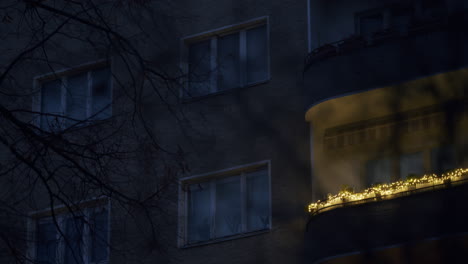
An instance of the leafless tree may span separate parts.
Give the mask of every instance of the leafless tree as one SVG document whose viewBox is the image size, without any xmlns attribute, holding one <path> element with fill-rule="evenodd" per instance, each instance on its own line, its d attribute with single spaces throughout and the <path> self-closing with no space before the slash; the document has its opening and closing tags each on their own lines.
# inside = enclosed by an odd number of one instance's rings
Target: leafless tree
<svg viewBox="0 0 468 264">
<path fill-rule="evenodd" d="M 127 1 L 119 0 L 85 1 L 26 0 L 22 1 L 2 1 L 0 8 L 2 45 L 0 67 L 0 132 L 1 154 L 0 178 L 2 189 L 0 196 L 0 236 L 2 243 L 2 262 L 36 263 L 34 257 L 26 251 L 32 239 L 37 239 L 26 226 L 35 218 L 29 212 L 46 209 L 66 247 L 74 247 L 58 218 L 63 212 L 81 219 L 92 232 L 91 218 L 85 216 L 83 202 L 98 197 L 112 200 L 112 209 L 123 217 L 117 221 L 132 221 L 131 230 L 123 230 L 121 234 L 134 234 L 131 238 L 123 236 L 117 239 L 128 243 L 110 243 L 111 252 L 121 252 L 122 262 L 133 261 L 133 250 L 149 252 L 153 250 L 164 251 L 163 237 L 159 223 L 168 213 L 167 208 L 179 175 L 187 170 L 182 147 L 166 145 L 153 120 L 154 110 L 169 114 L 177 125 L 186 118 L 176 105 L 183 75 L 173 63 L 172 45 L 177 42 L 168 37 L 175 32 L 176 12 L 166 12 L 175 9 L 171 1 L 161 0 L 149 1 L 141 0 Z M 112 68 L 112 100 L 84 112 L 82 116 L 71 114 L 60 104 L 60 111 L 44 111 L 42 86 L 54 80 L 59 80 L 59 87 L 72 86 L 62 77 L 90 61 L 97 61 L 101 67 Z M 60 98 L 67 101 L 69 88 L 63 88 L 67 93 Z M 149 112 L 145 107 L 156 104 Z M 171 128 L 166 128 L 165 133 L 170 133 Z M 81 256 L 74 255 L 77 262 Z"/>
</svg>

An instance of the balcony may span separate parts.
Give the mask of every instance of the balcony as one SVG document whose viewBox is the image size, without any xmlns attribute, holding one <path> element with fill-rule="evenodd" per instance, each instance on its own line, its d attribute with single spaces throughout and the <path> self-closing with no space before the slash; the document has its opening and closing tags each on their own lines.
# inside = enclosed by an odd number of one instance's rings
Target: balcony
<svg viewBox="0 0 468 264">
<path fill-rule="evenodd" d="M 468 200 L 468 184 L 462 184 L 421 192 L 415 192 L 392 199 L 382 199 L 378 201 L 347 206 L 342 206 L 311 216 L 307 228 L 305 242 L 306 257 L 309 263 L 458 263 L 468 244 L 468 213 L 466 201 Z"/>
<path fill-rule="evenodd" d="M 468 52 L 465 48 L 468 44 L 468 36 L 466 32 L 467 23 L 464 15 L 457 14 L 442 20 L 413 24 L 405 34 L 389 30 L 374 33 L 371 41 L 358 36 L 353 36 L 334 43 L 329 43 L 318 48 L 308 55 L 305 61 L 304 82 L 304 91 L 307 97 L 308 106 L 340 95 L 363 91 L 395 84 L 465 67 L 468 63 Z"/>
</svg>

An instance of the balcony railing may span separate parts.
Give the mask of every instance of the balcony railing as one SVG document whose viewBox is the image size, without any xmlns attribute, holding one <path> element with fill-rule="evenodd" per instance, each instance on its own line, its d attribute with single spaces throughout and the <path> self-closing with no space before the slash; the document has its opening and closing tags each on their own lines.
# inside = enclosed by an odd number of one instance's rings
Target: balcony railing
<svg viewBox="0 0 468 264">
<path fill-rule="evenodd" d="M 370 37 L 366 38 L 363 36 L 353 35 L 338 41 L 325 44 L 315 49 L 306 56 L 305 61 L 305 70 L 307 70 L 310 65 L 314 63 L 325 59 L 343 54 L 356 50 L 398 39 L 414 35 L 424 34 L 430 32 L 446 29 L 449 29 L 450 25 L 445 18 L 439 18 L 439 19 L 420 21 L 415 22 L 408 26 L 407 31 L 396 30 L 395 28 L 390 28 L 380 31 L 374 32 Z"/>
<path fill-rule="evenodd" d="M 313 216 L 335 208 L 365 203 L 390 199 L 413 194 L 423 192 L 464 184 L 468 182 L 468 169 L 464 169 L 460 168 L 441 175 L 431 174 L 422 176 L 418 178 L 413 178 L 386 184 L 381 184 L 368 188 L 361 192 L 356 193 L 349 190 L 344 190 L 335 195 L 329 195 L 325 200 L 312 203 L 308 206 L 308 211 Z"/>
<path fill-rule="evenodd" d="M 429 252 L 433 254 L 446 256 L 456 254 L 464 254 L 459 248 L 466 248 L 468 241 L 468 222 L 467 202 L 468 198 L 467 170 L 462 171 L 458 170 L 462 174 L 454 179 L 437 177 L 437 183 L 426 186 L 419 188 L 417 182 L 414 190 L 410 188 L 395 194 L 390 193 L 379 197 L 353 200 L 353 195 L 345 194 L 344 200 L 328 207 L 319 208 L 310 218 L 307 225 L 304 245 L 306 257 L 310 263 L 351 263 L 345 256 L 359 256 L 371 259 L 372 256 L 383 256 L 380 252 L 390 249 L 402 249 L 408 255 L 400 256 L 410 258 L 407 263 L 417 263 L 422 254 L 430 253 L 422 250 L 427 243 L 433 243 L 439 252 Z M 395 263 L 397 262 L 369 261 L 365 263 Z M 450 247 L 443 245 L 448 238 L 450 242 Z M 433 262 L 435 263 L 462 263 L 464 262 Z M 461 240 L 457 237 L 466 237 Z M 338 262 L 332 262 L 336 258 Z"/>
</svg>

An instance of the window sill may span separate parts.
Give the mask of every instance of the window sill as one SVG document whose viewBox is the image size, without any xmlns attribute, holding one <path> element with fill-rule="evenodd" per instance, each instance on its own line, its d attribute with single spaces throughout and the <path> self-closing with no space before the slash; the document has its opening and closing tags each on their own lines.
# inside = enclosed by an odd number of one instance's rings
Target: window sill
<svg viewBox="0 0 468 264">
<path fill-rule="evenodd" d="M 179 248 L 184 249 L 185 249 L 213 244 L 228 241 L 255 236 L 263 234 L 269 233 L 271 229 L 271 226 L 270 228 L 264 229 L 262 230 L 249 232 L 226 237 L 209 240 L 207 241 L 199 242 L 191 244 L 184 245 Z"/>
<path fill-rule="evenodd" d="M 228 89 L 207 94 L 194 97 L 187 97 L 181 96 L 181 103 L 186 104 L 199 101 L 208 98 L 220 95 L 231 93 L 235 91 L 239 91 L 244 89 L 249 88 L 256 86 L 261 85 L 268 83 L 271 79 L 271 77 L 268 77 L 267 79 L 249 84 L 244 86 Z"/>
</svg>

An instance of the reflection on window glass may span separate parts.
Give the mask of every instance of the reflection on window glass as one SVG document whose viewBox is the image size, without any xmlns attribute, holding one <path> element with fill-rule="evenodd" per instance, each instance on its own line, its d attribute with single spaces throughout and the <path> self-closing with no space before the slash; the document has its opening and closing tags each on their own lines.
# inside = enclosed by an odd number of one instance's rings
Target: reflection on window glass
<svg viewBox="0 0 468 264">
<path fill-rule="evenodd" d="M 248 84 L 257 82 L 262 81 L 267 79 L 268 66 L 267 33 L 267 27 L 268 26 L 264 25 L 259 27 L 247 30 L 247 40 L 246 46 L 247 50 L 246 67 L 247 82 Z"/>
<path fill-rule="evenodd" d="M 230 235 L 238 233 L 241 231 L 241 208 L 240 181 L 240 177 L 236 176 L 223 179 L 216 182 L 216 204 L 215 227 L 216 237 L 221 237 Z"/>
<path fill-rule="evenodd" d="M 442 146 L 431 151 L 431 160 L 432 168 L 433 172 L 438 174 L 443 173 L 449 170 L 457 168 L 456 167 L 455 151 L 453 146 Z"/>
<path fill-rule="evenodd" d="M 372 160 L 368 162 L 366 167 L 367 173 L 367 185 L 370 186 L 377 184 L 387 183 L 391 181 L 392 169 L 391 163 L 391 159 L 387 158 L 383 158 L 383 159 Z"/>
<path fill-rule="evenodd" d="M 108 257 L 108 227 L 109 223 L 108 214 L 108 209 L 104 208 L 85 208 L 81 211 L 76 211 L 72 213 L 60 214 L 55 215 L 56 222 L 50 217 L 38 219 L 36 223 L 35 238 L 35 255 L 32 261 L 39 264 L 56 264 L 60 263 L 67 264 L 107 263 Z"/>
<path fill-rule="evenodd" d="M 78 121 L 67 120 L 67 124 L 71 125 L 81 120 L 85 120 L 87 116 L 87 111 L 88 89 L 88 73 L 84 73 L 75 76 L 69 77 L 67 81 L 66 90 L 66 103 L 67 109 L 66 113 L 67 117 Z"/>
<path fill-rule="evenodd" d="M 210 200 L 210 183 L 205 183 L 201 184 L 196 184 L 190 185 L 189 190 L 189 197 L 188 220 L 188 242 L 194 242 L 206 240 L 210 239 L 210 216 L 211 212 L 210 207 L 211 207 Z"/>
<path fill-rule="evenodd" d="M 268 171 L 265 167 L 261 169 L 252 170 L 232 176 L 212 179 L 204 183 L 190 184 L 187 192 L 188 204 L 188 215 L 187 219 L 188 223 L 187 241 L 189 244 L 219 238 L 255 231 L 267 229 L 270 227 L 270 200 Z"/>
<path fill-rule="evenodd" d="M 373 32 L 381 31 L 383 28 L 383 15 L 381 14 L 374 14 L 376 15 L 361 16 L 359 20 L 360 24 L 360 34 L 367 37 L 371 36 Z"/>
<path fill-rule="evenodd" d="M 392 10 L 392 27 L 396 29 L 397 31 L 405 33 L 409 30 L 409 27 L 412 21 L 413 13 L 414 13 L 413 9 L 409 8 L 400 8 Z"/>
<path fill-rule="evenodd" d="M 269 188 L 267 170 L 262 170 L 246 174 L 246 189 L 247 197 L 246 201 L 247 219 L 247 230 L 251 231 L 263 229 L 268 228 L 270 220 L 269 217 Z"/>
<path fill-rule="evenodd" d="M 93 213 L 90 229 L 91 235 L 91 247 L 92 247 L 90 259 L 92 263 L 98 263 L 106 259 L 108 254 L 107 250 L 108 232 L 108 214 L 107 210 L 100 210 L 100 211 Z"/>
<path fill-rule="evenodd" d="M 413 175 L 422 175 L 424 174 L 424 170 L 423 157 L 422 153 L 418 152 L 419 153 L 405 154 L 401 155 L 400 158 L 400 178 L 405 180 L 408 176 Z"/>
<path fill-rule="evenodd" d="M 211 73 L 211 57 L 210 40 L 206 40 L 201 42 L 190 45 L 189 52 L 189 90 L 185 92 L 188 93 L 188 96 L 193 97 L 204 95 L 210 93 Z"/>
<path fill-rule="evenodd" d="M 37 224 L 37 230 L 36 255 L 36 259 L 37 263 L 44 264 L 56 264 L 56 252 L 58 244 L 57 233 L 56 227 L 54 223 L 49 222 L 47 223 Z"/>
<path fill-rule="evenodd" d="M 96 120 L 101 120 L 111 117 L 111 105 L 112 101 L 111 84 L 111 69 L 107 67 L 91 71 L 86 71 L 75 75 L 63 76 L 59 79 L 41 83 L 41 114 L 42 112 L 40 123 L 41 128 L 47 131 L 58 131 L 80 123 L 81 124 L 89 118 Z"/>
<path fill-rule="evenodd" d="M 96 70 L 92 72 L 92 111 L 93 119 L 101 120 L 107 118 L 111 117 L 111 100 L 112 102 L 111 93 L 111 84 L 110 86 L 111 74 L 109 68 L 103 68 L 105 69 Z"/>
<path fill-rule="evenodd" d="M 221 32 L 204 40 L 192 43 L 187 43 L 188 47 L 188 82 L 187 89 L 182 95 L 186 97 L 195 97 L 209 94 L 253 84 L 264 81 L 268 78 L 268 58 L 267 25 L 262 24 L 255 27 L 242 29 L 235 32 Z"/>
<path fill-rule="evenodd" d="M 218 51 L 217 62 L 218 84 L 218 90 L 223 90 L 235 88 L 240 86 L 240 68 L 239 45 L 239 33 L 234 33 L 236 34 L 232 34 L 218 38 L 218 45 L 217 49 Z"/>
<path fill-rule="evenodd" d="M 46 130 L 53 131 L 60 128 L 61 122 L 61 118 L 53 115 L 63 115 L 62 110 L 61 101 L 61 87 L 62 83 L 60 79 L 44 83 L 42 86 L 41 106 L 41 110 L 44 115 L 41 116 L 41 128 Z"/>
<path fill-rule="evenodd" d="M 84 225 L 83 219 L 75 217 L 69 217 L 65 222 L 65 237 L 64 239 L 65 263 L 74 264 L 83 264 L 83 248 L 84 250 L 83 231 Z"/>
</svg>

